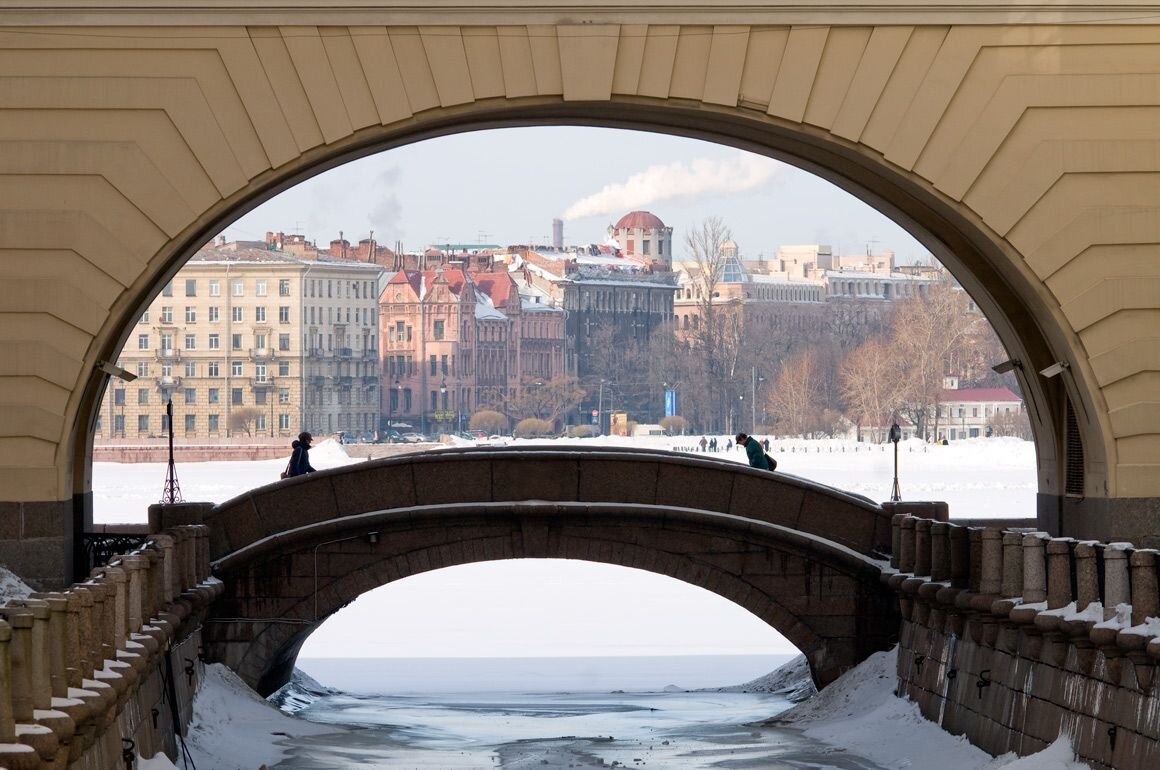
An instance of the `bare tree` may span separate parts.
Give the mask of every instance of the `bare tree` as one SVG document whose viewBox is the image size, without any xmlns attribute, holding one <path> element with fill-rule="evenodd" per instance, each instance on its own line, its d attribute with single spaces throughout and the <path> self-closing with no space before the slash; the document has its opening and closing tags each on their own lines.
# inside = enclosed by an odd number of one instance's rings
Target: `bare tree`
<svg viewBox="0 0 1160 770">
<path fill-rule="evenodd" d="M 242 407 L 231 411 L 229 418 L 229 428 L 232 433 L 243 433 L 248 436 L 253 435 L 253 429 L 255 421 L 264 414 L 263 410 L 253 407 Z"/>
<path fill-rule="evenodd" d="M 850 353 L 841 366 L 840 374 L 843 398 L 859 429 L 867 424 L 872 430 L 871 440 L 877 442 L 882 440 L 881 429 L 899 406 L 902 387 L 900 380 L 900 365 L 890 346 L 879 340 L 870 340 Z"/>
<path fill-rule="evenodd" d="M 818 406 L 817 401 L 818 375 L 813 352 L 806 350 L 783 363 L 774 387 L 768 398 L 768 407 L 774 414 L 774 419 L 781 435 L 805 435 L 808 426 L 817 421 Z"/>
<path fill-rule="evenodd" d="M 725 413 L 725 399 L 729 395 L 726 386 L 728 362 L 723 360 L 722 349 L 725 345 L 726 331 L 721 316 L 718 287 L 721 282 L 725 262 L 724 243 L 731 238 L 731 231 L 719 217 L 710 217 L 685 235 L 685 246 L 693 265 L 693 277 L 698 304 L 700 322 L 692 336 L 693 343 L 703 362 L 707 402 L 716 414 L 709 418 L 719 426 Z M 735 350 L 732 356 L 726 354 L 725 359 L 736 356 Z"/>
</svg>

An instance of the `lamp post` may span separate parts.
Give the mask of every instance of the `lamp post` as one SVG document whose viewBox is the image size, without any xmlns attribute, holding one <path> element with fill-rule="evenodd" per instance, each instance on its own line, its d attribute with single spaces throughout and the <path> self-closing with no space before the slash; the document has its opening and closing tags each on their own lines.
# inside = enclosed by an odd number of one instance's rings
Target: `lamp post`
<svg viewBox="0 0 1160 770">
<path fill-rule="evenodd" d="M 606 380 L 601 377 L 600 382 L 598 402 L 598 422 L 597 431 L 598 435 L 603 435 L 603 388 Z"/>
<path fill-rule="evenodd" d="M 441 414 L 444 419 L 439 420 L 440 424 L 446 422 L 445 418 L 446 416 L 446 402 L 447 386 L 445 376 L 441 380 L 439 391 L 441 395 Z"/>
<path fill-rule="evenodd" d="M 757 430 L 756 415 L 756 385 L 760 382 L 764 382 L 764 377 L 757 377 L 755 367 L 751 367 L 751 423 L 750 430 Z"/>
<path fill-rule="evenodd" d="M 901 500 L 898 477 L 898 446 L 901 436 L 901 430 L 896 421 L 891 426 L 889 433 L 889 439 L 894 445 L 894 475 L 892 492 L 891 497 L 891 502 L 897 502 Z"/>
</svg>

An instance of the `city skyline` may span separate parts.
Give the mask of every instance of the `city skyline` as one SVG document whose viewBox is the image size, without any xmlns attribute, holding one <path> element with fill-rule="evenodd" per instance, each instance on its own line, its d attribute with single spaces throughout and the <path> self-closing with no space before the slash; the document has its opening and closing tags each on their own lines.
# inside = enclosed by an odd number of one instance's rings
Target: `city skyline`
<svg viewBox="0 0 1160 770">
<path fill-rule="evenodd" d="M 372 155 L 320 174 L 278 195 L 221 230 L 228 240 L 261 240 L 267 231 L 296 232 L 321 244 L 342 236 L 353 243 L 370 236 L 392 248 L 399 241 L 408 252 L 444 243 L 551 244 L 552 218 L 565 218 L 564 243 L 570 245 L 605 242 L 608 226 L 633 209 L 649 210 L 673 228 L 677 259 L 682 257 L 684 232 L 709 216 L 722 216 L 746 256 L 771 255 L 785 244 L 821 243 L 847 254 L 895 250 L 899 264 L 930 261 L 928 250 L 901 226 L 848 193 L 808 172 L 772 159 L 704 141 L 634 131 L 571 127 L 541 127 L 480 131 L 433 139 Z"/>
</svg>

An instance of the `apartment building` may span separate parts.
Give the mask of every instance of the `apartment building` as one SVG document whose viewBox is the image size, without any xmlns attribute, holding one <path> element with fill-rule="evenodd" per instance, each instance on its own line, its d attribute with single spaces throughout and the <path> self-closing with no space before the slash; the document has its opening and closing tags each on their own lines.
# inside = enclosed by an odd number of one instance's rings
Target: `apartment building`
<svg viewBox="0 0 1160 770">
<path fill-rule="evenodd" d="M 382 271 L 378 265 L 302 258 L 289 253 L 220 242 L 195 254 L 143 313 L 120 354 L 119 365 L 138 377 L 134 382 L 110 381 L 96 426 L 97 440 L 140 439 L 167 434 L 166 404 L 172 399 L 176 438 L 198 440 L 238 437 L 292 437 L 304 429 L 322 435 L 342 431 L 373 432 L 378 426 L 377 282 Z"/>
</svg>

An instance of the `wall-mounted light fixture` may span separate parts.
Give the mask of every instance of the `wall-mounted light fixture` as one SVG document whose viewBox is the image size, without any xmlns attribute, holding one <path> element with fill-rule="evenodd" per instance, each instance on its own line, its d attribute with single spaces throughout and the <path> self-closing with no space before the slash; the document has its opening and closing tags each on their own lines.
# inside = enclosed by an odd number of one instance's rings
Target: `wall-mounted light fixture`
<svg viewBox="0 0 1160 770">
<path fill-rule="evenodd" d="M 1051 379 L 1069 368 L 1069 364 L 1066 362 L 1056 362 L 1047 367 L 1039 372 L 1041 376 Z"/>
<path fill-rule="evenodd" d="M 999 374 L 1003 374 L 1011 371 L 1015 369 L 1022 369 L 1022 363 L 1017 359 L 1011 359 L 995 365 L 991 367 L 993 371 Z"/>
<path fill-rule="evenodd" d="M 118 378 L 126 382 L 131 382 L 137 379 L 136 375 L 116 365 L 107 361 L 98 361 L 95 366 L 99 370 L 107 374 Z"/>
</svg>

